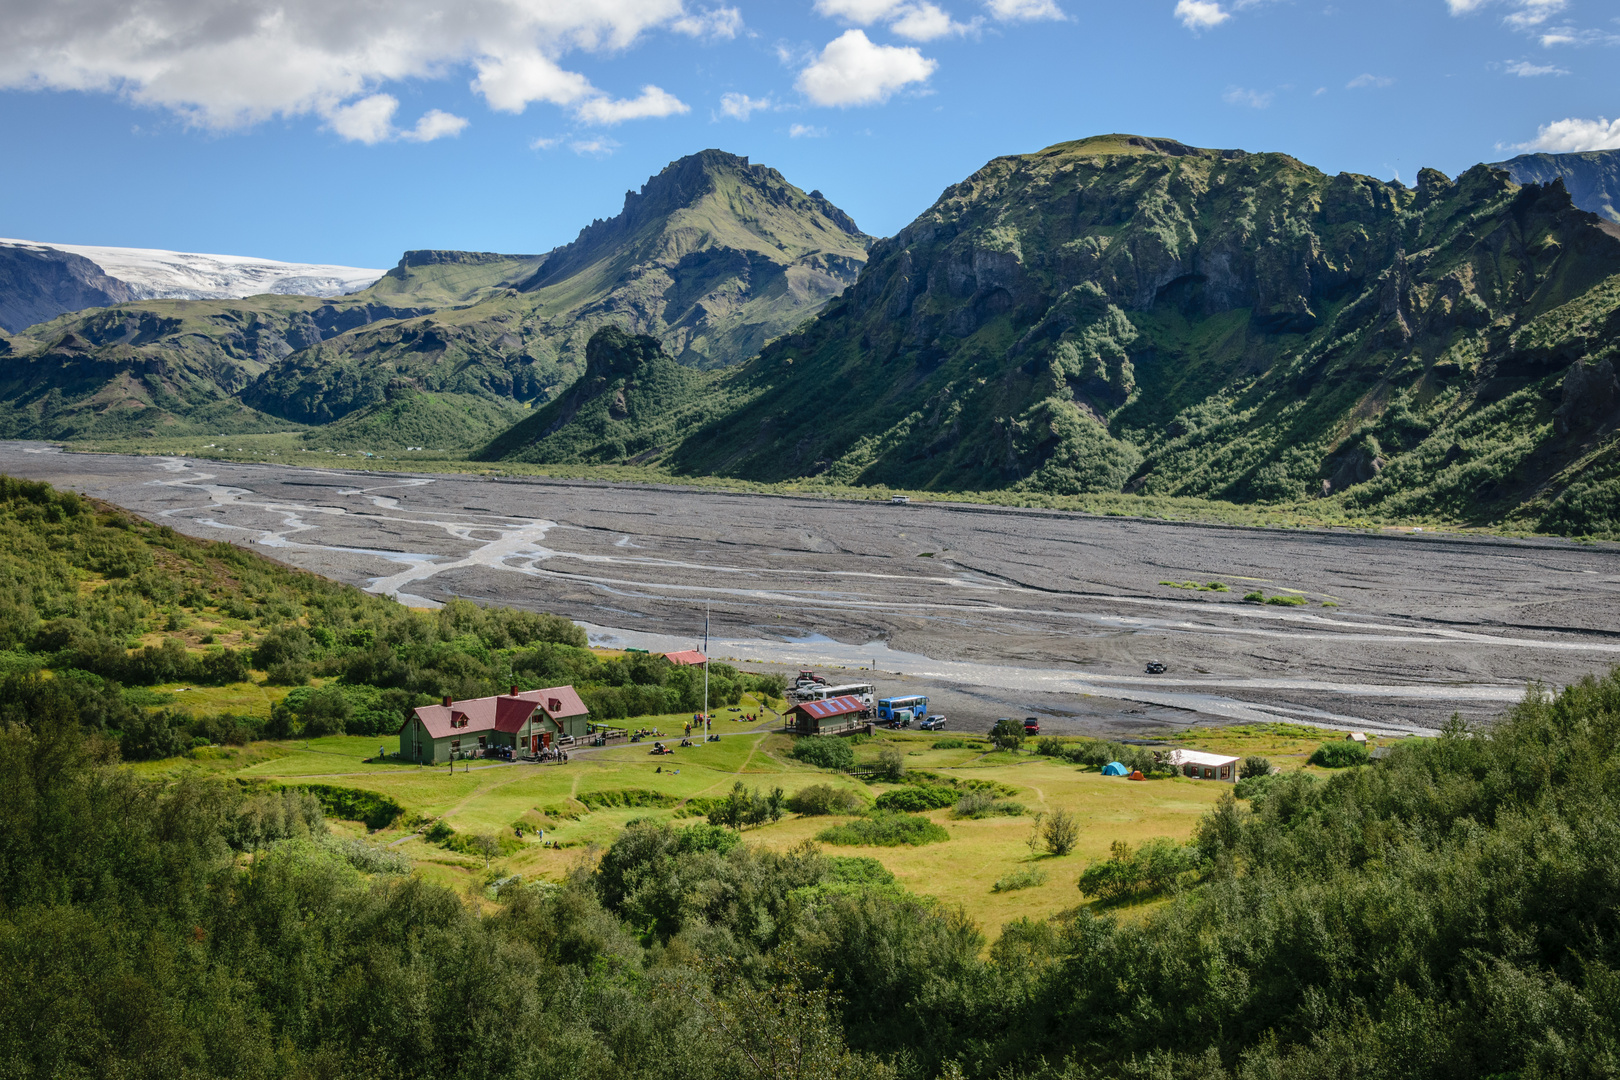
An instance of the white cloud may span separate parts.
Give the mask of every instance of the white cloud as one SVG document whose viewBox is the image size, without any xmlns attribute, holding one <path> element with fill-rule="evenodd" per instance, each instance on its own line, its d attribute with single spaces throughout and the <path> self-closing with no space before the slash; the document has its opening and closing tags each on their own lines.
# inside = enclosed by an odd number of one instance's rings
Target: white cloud
<svg viewBox="0 0 1620 1080">
<path fill-rule="evenodd" d="M 862 30 L 851 29 L 828 44 L 814 61 L 800 73 L 796 86 L 816 105 L 843 107 L 880 103 L 905 86 L 926 81 L 937 67 L 937 62 L 923 56 L 916 48 L 878 45 L 870 41 Z"/>
<path fill-rule="evenodd" d="M 536 101 L 566 106 L 605 98 L 584 75 L 562 66 L 569 53 L 621 50 L 655 29 L 720 39 L 741 32 L 741 16 L 733 6 L 688 10 L 681 0 L 388 0 L 274 0 L 10 0 L 0 41 L 0 87 L 113 93 L 134 103 L 172 111 L 197 126 L 218 130 L 238 129 L 272 117 L 319 116 L 336 133 L 365 143 L 403 136 L 393 129 L 387 84 L 407 80 L 440 79 L 471 67 L 473 89 L 496 110 L 518 112 Z M 424 140 L 461 129 L 449 119 L 434 117 L 413 128 L 408 137 Z M 613 116 L 615 103 L 605 102 L 592 109 Z"/>
<path fill-rule="evenodd" d="M 1261 109 L 1268 107 L 1274 98 L 1274 91 L 1260 91 L 1231 86 L 1222 97 L 1225 102 L 1234 105 L 1242 105 L 1254 108 Z"/>
<path fill-rule="evenodd" d="M 1555 65 L 1535 65 L 1526 59 L 1505 64 L 1503 70 L 1510 74 L 1522 77 L 1535 77 L 1549 75 L 1569 75 L 1568 71 Z"/>
<path fill-rule="evenodd" d="M 576 111 L 580 120 L 587 123 L 611 125 L 634 119 L 657 118 L 689 112 L 689 106 L 656 85 L 646 85 L 638 97 L 631 99 L 616 100 L 605 97 L 593 98 L 582 103 Z"/>
<path fill-rule="evenodd" d="M 743 29 L 743 20 L 740 11 L 734 7 L 719 7 L 692 14 L 682 15 L 670 24 L 672 30 L 697 38 L 713 40 L 733 40 Z"/>
<path fill-rule="evenodd" d="M 891 31 L 904 38 L 917 41 L 929 41 L 955 34 L 965 34 L 975 31 L 980 24 L 980 20 L 969 23 L 958 23 L 946 12 L 931 2 L 903 5 L 889 25 Z"/>
<path fill-rule="evenodd" d="M 828 133 L 827 128 L 795 123 L 790 126 L 789 132 L 790 138 L 816 138 L 825 137 Z"/>
<path fill-rule="evenodd" d="M 985 6 L 993 17 L 1000 21 L 1066 20 L 1066 16 L 1053 0 L 985 0 Z"/>
<path fill-rule="evenodd" d="M 754 112 L 768 110 L 774 107 L 773 101 L 768 97 L 756 99 L 742 93 L 729 92 L 721 96 L 720 107 L 720 114 L 730 118 L 746 121 Z"/>
<path fill-rule="evenodd" d="M 467 119 L 435 109 L 423 115 L 412 130 L 400 131 L 393 126 L 393 117 L 399 106 L 398 100 L 389 94 L 373 94 L 347 105 L 331 108 L 326 117 L 328 127 L 343 138 L 369 145 L 397 139 L 427 143 L 439 138 L 458 135 L 468 124 Z"/>
<path fill-rule="evenodd" d="M 1593 120 L 1570 118 L 1550 123 L 1540 127 L 1536 138 L 1526 143 L 1512 146 L 1515 150 L 1563 153 L 1620 149 L 1620 120 L 1611 122 L 1603 118 Z"/>
<path fill-rule="evenodd" d="M 909 40 L 928 41 L 954 34 L 966 34 L 976 31 L 982 24 L 983 19 L 975 19 L 967 23 L 958 22 L 947 12 L 930 0 L 817 0 L 815 10 L 820 14 L 863 26 L 881 22 L 886 23 L 891 31 Z M 1023 5 L 1051 6 L 1050 0 L 991 0 L 992 4 Z"/>
<path fill-rule="evenodd" d="M 1510 25 L 1517 27 L 1537 24 L 1568 7 L 1568 0 L 1446 0 L 1448 9 L 1453 16 L 1470 15 L 1486 8 L 1503 4 L 1511 9 L 1503 20 Z"/>
<path fill-rule="evenodd" d="M 1368 73 L 1364 73 L 1350 80 L 1346 85 L 1348 89 L 1377 88 L 1387 88 L 1397 81 L 1392 77 L 1378 76 Z"/>
<path fill-rule="evenodd" d="M 467 119 L 440 110 L 434 109 L 423 115 L 412 130 L 402 133 L 401 137 L 411 141 L 427 142 L 446 137 L 455 137 L 470 124 Z"/>
<path fill-rule="evenodd" d="M 621 145 L 612 139 L 604 137 L 595 137 L 588 139 L 576 140 L 570 143 L 570 147 L 578 154 L 582 155 L 603 156 L 609 155 Z"/>
<path fill-rule="evenodd" d="M 398 100 L 389 94 L 374 94 L 348 105 L 331 109 L 327 116 L 328 127 L 345 139 L 370 145 L 391 139 L 394 135 L 392 119 L 399 105 Z"/>
<path fill-rule="evenodd" d="M 1582 29 L 1567 25 L 1548 29 L 1539 35 L 1539 41 L 1542 46 L 1548 48 L 1564 45 L 1584 46 L 1595 45 L 1620 45 L 1620 34 L 1594 29 Z"/>
<path fill-rule="evenodd" d="M 472 89 L 483 96 L 490 107 L 500 111 L 520 113 L 530 104 L 537 101 L 560 105 L 570 104 L 593 93 L 589 80 L 580 74 L 563 70 L 553 61 L 536 50 L 526 49 L 511 53 L 482 57 L 476 63 L 477 76 L 470 85 Z"/>
<path fill-rule="evenodd" d="M 906 0 L 817 0 L 814 10 L 824 16 L 844 19 L 862 25 L 868 25 L 891 16 L 898 9 L 905 5 Z"/>
<path fill-rule="evenodd" d="M 555 137 L 536 137 L 529 145 L 530 149 L 535 150 L 547 150 L 552 149 L 561 144 L 565 140 L 560 136 Z"/>
<path fill-rule="evenodd" d="M 1216 27 L 1230 19 L 1232 15 L 1225 11 L 1217 0 L 1179 0 L 1173 14 L 1187 29 L 1198 32 Z"/>
</svg>

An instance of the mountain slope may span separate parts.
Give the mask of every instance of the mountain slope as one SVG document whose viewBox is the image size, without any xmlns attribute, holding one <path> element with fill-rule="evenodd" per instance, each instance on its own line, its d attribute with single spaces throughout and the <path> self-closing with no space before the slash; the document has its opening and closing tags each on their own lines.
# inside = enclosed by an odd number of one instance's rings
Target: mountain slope
<svg viewBox="0 0 1620 1080">
<path fill-rule="evenodd" d="M 112 305 L 137 298 L 135 292 L 125 283 L 108 276 L 94 263 L 82 256 L 41 246 L 16 244 L 0 241 L 0 328 L 14 333 L 67 312 Z"/>
<path fill-rule="evenodd" d="M 770 339 L 796 326 L 854 280 L 870 242 L 846 215 L 816 193 L 805 194 L 773 170 L 713 149 L 674 162 L 636 193 L 628 193 L 620 216 L 588 226 L 575 241 L 543 257 L 529 272 L 467 305 L 412 321 L 367 327 L 290 358 L 257 380 L 242 396 L 253 407 L 303 423 L 327 423 L 357 409 L 375 406 L 403 389 L 482 395 L 497 400 L 542 404 L 571 383 L 585 365 L 584 347 L 596 329 L 609 324 L 657 337 L 669 353 L 688 366 L 716 366 L 745 360 Z M 386 276 L 369 294 L 389 296 Z"/>
<path fill-rule="evenodd" d="M 1576 206 L 1613 222 L 1620 222 L 1620 149 L 1580 153 L 1550 154 L 1544 153 L 1526 154 L 1492 166 L 1508 171 L 1516 183 L 1547 185 L 1558 179 L 1563 182 Z"/>
<path fill-rule="evenodd" d="M 1505 173 L 1480 165 L 1455 181 L 1425 169 L 1415 190 L 1355 175 L 1328 176 L 1285 155 L 1201 150 L 1170 141 L 1110 135 L 991 161 L 894 238 L 876 244 L 858 282 L 813 321 L 722 380 L 715 391 L 747 402 L 747 426 L 725 415 L 667 452 L 663 464 L 680 471 L 773 480 L 804 476 L 937 490 L 1012 488 L 1041 494 L 1123 490 L 1264 502 L 1326 497 L 1351 510 L 1437 514 L 1467 520 L 1530 519 L 1575 532 L 1620 520 L 1620 490 L 1602 478 L 1616 465 L 1614 356 L 1620 344 L 1620 231 L 1573 207 L 1561 186 L 1518 188 Z"/>
<path fill-rule="evenodd" d="M 512 459 L 535 463 L 638 464 L 653 460 L 695 428 L 739 404 L 716 392 L 717 374 L 681 366 L 666 354 L 655 337 L 631 334 L 611 325 L 596 331 L 586 346 L 586 369 L 567 391 L 501 435 L 476 456 L 482 460 Z"/>
</svg>

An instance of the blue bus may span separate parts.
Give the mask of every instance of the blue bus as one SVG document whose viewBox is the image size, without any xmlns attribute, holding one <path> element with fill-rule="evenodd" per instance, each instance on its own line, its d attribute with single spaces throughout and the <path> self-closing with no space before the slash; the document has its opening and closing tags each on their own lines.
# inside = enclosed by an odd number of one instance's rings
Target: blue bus
<svg viewBox="0 0 1620 1080">
<path fill-rule="evenodd" d="M 920 719 L 927 714 L 928 697 L 924 695 L 880 699 L 878 703 L 878 717 L 883 720 L 895 720 L 898 712 L 909 711 L 911 718 Z"/>
</svg>

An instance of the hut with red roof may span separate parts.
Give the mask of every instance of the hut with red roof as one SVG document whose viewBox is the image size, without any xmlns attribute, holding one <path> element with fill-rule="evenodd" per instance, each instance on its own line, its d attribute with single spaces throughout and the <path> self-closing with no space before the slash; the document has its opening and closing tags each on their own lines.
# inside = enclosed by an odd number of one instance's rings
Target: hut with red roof
<svg viewBox="0 0 1620 1080">
<path fill-rule="evenodd" d="M 440 704 L 419 707 L 399 730 L 399 759 L 432 765 L 498 747 L 510 747 L 517 756 L 534 756 L 563 736 L 578 739 L 589 732 L 589 712 L 573 686 L 521 691 L 514 686 L 509 694 L 455 701 L 446 696 Z"/>
</svg>

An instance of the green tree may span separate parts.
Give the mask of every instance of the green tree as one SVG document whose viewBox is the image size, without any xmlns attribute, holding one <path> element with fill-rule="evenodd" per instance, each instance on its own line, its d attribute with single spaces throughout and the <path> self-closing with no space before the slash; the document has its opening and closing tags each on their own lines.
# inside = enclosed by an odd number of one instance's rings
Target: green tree
<svg viewBox="0 0 1620 1080">
<path fill-rule="evenodd" d="M 1064 856 L 1073 851 L 1079 840 L 1080 830 L 1078 817 L 1067 809 L 1059 808 L 1046 816 L 1041 828 L 1041 835 L 1048 852 L 1055 856 Z"/>
</svg>

